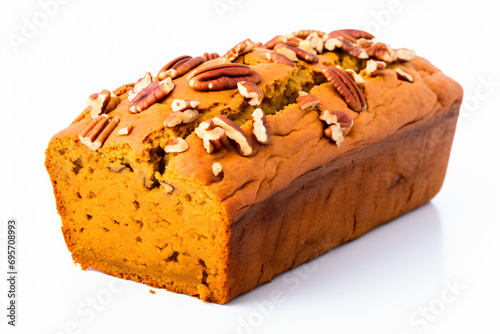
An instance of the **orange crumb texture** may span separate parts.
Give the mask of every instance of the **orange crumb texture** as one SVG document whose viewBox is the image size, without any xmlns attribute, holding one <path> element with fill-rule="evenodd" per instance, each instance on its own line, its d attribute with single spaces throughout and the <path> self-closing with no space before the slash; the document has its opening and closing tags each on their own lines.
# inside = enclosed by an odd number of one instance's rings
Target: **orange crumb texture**
<svg viewBox="0 0 500 334">
<path fill-rule="evenodd" d="M 193 89 L 186 78 L 193 70 L 172 79 L 172 91 L 165 81 L 156 93 L 154 103 L 140 111 L 130 112 L 129 107 L 135 84 L 130 84 L 108 97 L 109 91 L 93 95 L 88 107 L 66 128 L 53 136 L 46 151 L 46 164 L 52 183 L 65 241 L 74 259 L 83 269 L 92 268 L 113 276 L 144 283 L 152 287 L 192 295 L 204 301 L 222 304 L 339 245 L 359 237 L 370 230 L 427 202 L 439 191 L 444 178 L 463 92 L 460 86 L 423 58 L 405 55 L 406 59 L 388 58 L 397 51 L 385 45 L 386 53 L 369 48 L 376 42 L 366 35 L 362 38 L 351 30 L 327 34 L 311 31 L 281 36 L 293 47 L 285 50 L 255 43 L 252 49 L 247 42 L 230 60 L 213 55 L 196 68 L 231 62 L 243 64 L 261 75 L 257 85 L 262 92 L 260 105 L 241 94 L 237 87 L 211 91 Z M 231 119 L 246 135 L 252 153 L 244 157 L 231 137 L 210 155 L 195 130 L 201 123 L 221 115 Z M 337 67 L 357 77 L 356 83 L 367 104 L 366 110 L 353 110 L 345 91 L 323 75 L 324 68 Z M 197 119 L 169 127 L 163 121 L 174 112 L 172 103 L 175 99 L 196 101 Z M 351 128 L 337 129 L 335 142 L 323 132 L 329 125 L 319 118 L 325 110 L 341 111 L 353 120 Z M 260 107 L 266 116 L 270 142 L 260 145 L 253 133 L 252 113 Z M 295 102 L 300 93 L 317 95 L 320 104 L 302 108 Z M 181 152 L 166 152 L 165 146 L 176 138 L 185 149 Z M 92 142 L 91 122 L 108 125 Z M 387 63 L 367 73 L 368 58 Z M 275 50 L 281 52 L 289 61 L 273 62 Z M 305 57 L 293 45 L 317 57 Z M 98 108 L 108 98 L 112 107 Z"/>
</svg>

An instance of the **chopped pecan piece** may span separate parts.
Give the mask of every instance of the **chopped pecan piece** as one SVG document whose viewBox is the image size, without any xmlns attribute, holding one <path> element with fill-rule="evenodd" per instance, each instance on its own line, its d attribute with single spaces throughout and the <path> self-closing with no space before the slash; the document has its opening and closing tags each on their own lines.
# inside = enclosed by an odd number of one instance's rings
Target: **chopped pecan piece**
<svg viewBox="0 0 500 334">
<path fill-rule="evenodd" d="M 184 111 L 188 109 L 194 109 L 198 107 L 200 103 L 201 102 L 190 100 L 186 100 L 176 99 L 173 101 L 171 106 L 173 111 Z"/>
<path fill-rule="evenodd" d="M 366 72 L 369 76 L 374 77 L 379 76 L 384 74 L 386 66 L 386 63 L 382 61 L 378 61 L 372 60 L 371 59 L 367 61 L 366 66 Z"/>
<path fill-rule="evenodd" d="M 287 42 L 288 39 L 284 36 L 280 35 L 278 35 L 274 37 L 269 41 L 264 44 L 263 47 L 270 50 L 274 48 L 276 44 L 284 42 Z"/>
<path fill-rule="evenodd" d="M 207 61 L 216 59 L 220 57 L 219 54 L 215 53 L 204 53 L 203 56 L 205 59 Z"/>
<path fill-rule="evenodd" d="M 120 121 L 120 117 L 114 117 L 110 119 L 107 115 L 101 115 L 96 118 L 92 120 L 84 130 L 80 133 L 79 137 L 80 141 L 90 149 L 94 151 L 100 148 L 113 130 L 114 130 Z"/>
<path fill-rule="evenodd" d="M 416 54 L 414 50 L 412 50 L 404 48 L 400 48 L 395 50 L 395 58 L 399 61 L 405 62 L 406 61 L 410 61 L 415 58 Z"/>
<path fill-rule="evenodd" d="M 212 171 L 215 177 L 219 176 L 219 175 L 223 177 L 223 171 L 222 167 L 220 163 L 217 162 L 212 164 Z"/>
<path fill-rule="evenodd" d="M 249 39 L 247 39 L 239 43 L 222 56 L 221 61 L 229 63 L 236 59 L 239 56 L 245 53 L 250 52 L 254 47 L 254 43 Z"/>
<path fill-rule="evenodd" d="M 195 130 L 195 134 L 201 139 L 202 139 L 205 150 L 210 154 L 217 150 L 221 148 L 227 139 L 227 135 L 225 131 L 221 128 L 215 126 L 213 120 L 209 120 L 200 123 L 198 127 Z"/>
<path fill-rule="evenodd" d="M 302 110 L 304 110 L 308 108 L 314 108 L 319 104 L 320 100 L 318 96 L 310 94 L 306 94 L 308 95 L 303 95 L 298 97 L 296 100 Z"/>
<path fill-rule="evenodd" d="M 157 76 L 158 80 L 163 80 L 168 77 L 174 79 L 183 75 L 192 70 L 206 61 L 206 59 L 202 56 L 195 57 L 187 56 L 181 56 L 166 64 L 159 72 Z"/>
<path fill-rule="evenodd" d="M 363 94 L 357 85 L 351 77 L 340 69 L 335 67 L 329 67 L 325 69 L 324 68 L 323 73 L 325 77 L 339 93 L 350 108 L 357 112 L 363 111 L 367 109 L 367 105 L 366 100 Z"/>
<path fill-rule="evenodd" d="M 133 127 L 132 123 L 127 126 L 122 128 L 117 131 L 117 135 L 121 136 L 125 136 L 129 134 L 130 134 L 131 131 Z"/>
<path fill-rule="evenodd" d="M 299 43 L 298 47 L 301 49 L 306 51 L 312 54 L 316 54 L 317 53 L 315 49 L 314 49 L 310 40 L 301 40 Z"/>
<path fill-rule="evenodd" d="M 150 72 L 147 72 L 144 77 L 139 79 L 134 86 L 132 90 L 129 91 L 128 101 L 129 100 L 130 101 L 142 90 L 155 81 Z"/>
<path fill-rule="evenodd" d="M 266 53 L 266 58 L 271 61 L 275 63 L 278 63 L 290 66 L 296 68 L 296 67 L 295 63 L 286 56 L 282 54 L 280 54 L 272 51 Z"/>
<path fill-rule="evenodd" d="M 190 123 L 194 121 L 198 118 L 199 112 L 195 109 L 187 109 L 183 111 L 176 111 L 169 115 L 164 121 L 164 126 L 171 128 L 183 123 L 185 124 Z"/>
<path fill-rule="evenodd" d="M 313 50 L 317 52 L 316 53 L 320 54 L 323 52 L 324 48 L 324 41 L 323 43 L 322 35 L 319 35 L 317 31 L 314 31 L 307 36 L 307 41 L 308 39 L 311 43 Z"/>
<path fill-rule="evenodd" d="M 386 44 L 381 42 L 377 42 L 366 49 L 366 51 L 369 56 L 370 57 L 390 63 L 396 60 L 396 59 L 395 51 L 390 46 Z"/>
<path fill-rule="evenodd" d="M 412 75 L 406 72 L 400 68 L 396 68 L 395 71 L 399 80 L 407 81 L 408 82 L 413 83 L 414 80 Z"/>
<path fill-rule="evenodd" d="M 164 149 L 166 153 L 180 153 L 186 151 L 189 147 L 186 141 L 182 138 L 179 137 L 174 139 L 167 144 Z"/>
<path fill-rule="evenodd" d="M 96 118 L 97 117 L 104 112 L 111 98 L 111 93 L 107 90 L 102 90 L 99 94 L 95 93 L 89 96 L 87 103 L 90 106 L 91 110 L 90 115 L 91 113 L 92 118 Z"/>
<path fill-rule="evenodd" d="M 246 156 L 251 155 L 253 151 L 249 137 L 246 134 L 239 126 L 227 118 L 223 116 L 217 116 L 213 118 L 213 123 L 223 129 L 226 133 L 228 138 L 233 141 L 238 150 L 241 155 Z"/>
<path fill-rule="evenodd" d="M 361 38 L 366 39 L 374 39 L 373 35 L 366 32 L 359 30 L 347 29 L 333 31 L 323 37 L 325 48 L 331 51 L 337 48 L 341 48 L 352 56 L 357 58 L 364 59 L 368 59 L 368 54 L 364 49 L 357 47 L 357 40 Z"/>
<path fill-rule="evenodd" d="M 260 90 L 256 84 L 249 82 L 243 81 L 241 81 L 237 83 L 238 90 L 241 95 L 247 100 L 249 104 L 253 106 L 260 105 L 262 102 L 264 98 L 264 93 Z"/>
<path fill-rule="evenodd" d="M 283 54 L 295 62 L 298 58 L 305 61 L 309 63 L 315 63 L 319 61 L 319 58 L 315 55 L 309 52 L 298 47 L 292 46 L 286 42 L 284 43 L 279 43 L 273 48 L 275 52 Z"/>
<path fill-rule="evenodd" d="M 173 89 L 175 85 L 171 79 L 168 77 L 161 82 L 155 81 L 139 92 L 136 97 L 133 98 L 129 105 L 129 111 L 133 113 L 141 112 L 160 100 L 167 96 Z"/>
<path fill-rule="evenodd" d="M 271 139 L 270 132 L 269 134 L 269 129 L 266 116 L 262 109 L 258 108 L 252 113 L 253 133 L 257 141 L 261 144 L 269 144 Z"/>
<path fill-rule="evenodd" d="M 330 110 L 326 110 L 321 114 L 320 119 L 324 121 L 328 126 L 324 131 L 325 136 L 329 138 L 333 141 L 338 145 L 344 140 L 344 136 L 348 134 L 353 124 L 353 120 L 345 113 L 341 111 Z"/>
<path fill-rule="evenodd" d="M 298 38 L 304 39 L 308 38 L 313 34 L 315 34 L 322 38 L 325 34 L 324 32 L 317 30 L 300 30 L 293 33 L 291 34 L 294 36 Z"/>
<path fill-rule="evenodd" d="M 193 71 L 187 77 L 188 82 L 191 87 L 196 90 L 207 91 L 211 91 L 229 89 L 233 89 L 237 87 L 237 82 L 241 81 L 245 81 L 257 84 L 261 79 L 260 74 L 245 64 L 229 63 L 227 64 L 218 64 L 204 67 Z"/>
<path fill-rule="evenodd" d="M 356 84 L 364 84 L 365 82 L 363 78 L 352 69 L 346 69 L 344 72 L 348 74 L 354 80 Z"/>
</svg>

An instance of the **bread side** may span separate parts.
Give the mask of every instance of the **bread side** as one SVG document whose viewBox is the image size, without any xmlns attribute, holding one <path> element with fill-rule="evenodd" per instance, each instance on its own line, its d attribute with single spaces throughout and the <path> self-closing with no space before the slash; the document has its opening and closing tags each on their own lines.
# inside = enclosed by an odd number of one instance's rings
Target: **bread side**
<svg viewBox="0 0 500 334">
<path fill-rule="evenodd" d="M 230 62 L 247 65 L 262 77 L 257 84 L 264 97 L 259 107 L 266 113 L 270 144 L 260 144 L 253 134 L 254 125 L 250 117 L 256 108 L 236 88 L 214 91 L 194 90 L 186 78 L 190 73 L 220 63 L 220 58 L 210 59 L 184 75 L 173 79 L 174 88 L 168 95 L 137 114 L 130 111 L 133 83 L 116 91 L 116 108 L 106 114 L 111 119 L 119 118 L 118 124 L 97 150 L 91 151 L 79 137 L 94 119 L 89 107 L 68 127 L 53 137 L 48 147 L 46 165 L 52 180 L 65 238 L 74 260 L 85 268 L 91 267 L 113 275 L 196 296 L 204 300 L 222 303 L 335 246 L 359 236 L 370 229 L 426 202 L 437 193 L 443 178 L 462 94 L 461 86 L 443 74 L 423 58 L 417 57 L 409 61 L 388 63 L 380 75 L 371 77 L 367 60 L 358 58 L 342 49 L 318 53 L 316 63 L 298 59 L 291 64 L 277 63 L 269 59 L 270 49 L 255 47 L 250 51 L 237 56 Z M 203 142 L 194 131 L 201 123 L 219 115 L 225 115 L 246 133 L 253 153 L 243 157 L 235 144 L 229 142 L 209 155 Z M 365 80 L 359 86 L 367 102 L 367 109 L 357 113 L 322 72 L 335 66 L 353 70 Z M 339 146 L 324 136 L 325 124 L 319 117 L 327 110 L 341 111 L 354 121 L 352 127 Z M 360 210 L 360 204 L 343 205 L 342 197 L 356 198 L 348 185 L 361 182 L 365 176 L 371 178 L 358 199 L 376 203 L 375 196 L 385 196 L 388 202 L 379 204 L 390 209 L 381 213 L 371 206 L 355 219 L 357 228 L 353 228 L 352 213 Z M 175 112 L 172 104 L 176 99 L 196 101 L 198 117 L 192 122 L 171 127 L 164 125 L 165 120 Z M 293 213 L 294 219 L 288 220 L 294 209 L 307 207 L 299 203 L 288 206 L 289 197 L 309 203 L 307 199 L 312 193 L 320 194 L 332 210 L 343 214 L 327 216 L 320 204 L 308 206 L 308 217 Z M 316 107 L 302 109 L 296 101 L 300 91 L 316 95 L 321 101 Z M 413 159 L 424 160 L 409 167 L 396 159 L 420 147 L 429 147 L 429 150 Z M 164 148 L 177 138 L 183 138 L 189 149 L 179 153 L 167 153 Z M 391 197 L 384 194 L 399 185 L 398 174 L 404 182 Z M 411 76 L 413 82 L 403 81 L 397 69 Z M 262 208 L 276 211 L 272 219 L 262 213 Z M 327 237 L 326 242 L 317 243 L 319 231 Z M 417 165 L 429 170 L 429 177 L 424 177 Z M 344 181 L 320 181 L 325 178 L 336 179 L 341 175 Z M 130 129 L 127 135 L 117 134 L 124 128 Z M 271 226 L 281 226 L 269 236 Z M 393 161 L 382 168 L 378 163 Z M 303 238 L 289 237 L 290 233 Z"/>
</svg>

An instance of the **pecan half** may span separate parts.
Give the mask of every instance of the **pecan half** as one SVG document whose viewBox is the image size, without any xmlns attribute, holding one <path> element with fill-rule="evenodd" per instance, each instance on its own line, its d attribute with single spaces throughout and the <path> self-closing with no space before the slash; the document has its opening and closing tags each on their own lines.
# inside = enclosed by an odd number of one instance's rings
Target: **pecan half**
<svg viewBox="0 0 500 334">
<path fill-rule="evenodd" d="M 367 105 L 366 100 L 363 94 L 357 85 L 351 77 L 340 69 L 335 67 L 329 67 L 325 69 L 324 68 L 323 73 L 325 77 L 339 93 L 350 108 L 357 112 L 363 111 L 367 109 Z"/>
<path fill-rule="evenodd" d="M 397 59 L 395 53 L 394 48 L 393 50 L 390 46 L 386 44 L 381 42 L 377 42 L 366 49 L 367 54 L 371 57 L 380 60 L 390 63 L 396 60 Z"/>
<path fill-rule="evenodd" d="M 371 59 L 367 61 L 366 66 L 366 72 L 369 76 L 374 77 L 379 76 L 384 74 L 386 66 L 386 63 L 382 61 L 378 61 L 372 60 Z"/>
<path fill-rule="evenodd" d="M 241 95 L 246 99 L 249 104 L 253 106 L 260 105 L 262 102 L 264 98 L 264 93 L 260 90 L 256 84 L 249 82 L 243 81 L 241 81 L 237 83 L 238 90 Z"/>
<path fill-rule="evenodd" d="M 310 94 L 306 94 L 308 95 L 303 95 L 298 97 L 296 100 L 302 110 L 304 110 L 308 108 L 314 108 L 319 104 L 320 100 L 318 96 Z"/>
<path fill-rule="evenodd" d="M 254 48 L 254 44 L 250 39 L 246 39 L 236 45 L 225 54 L 222 56 L 221 61 L 230 63 L 234 60 L 239 56 L 245 53 L 249 52 Z"/>
<path fill-rule="evenodd" d="M 410 61 L 415 58 L 416 54 L 414 50 L 412 50 L 404 48 L 400 48 L 395 50 L 395 58 L 399 61 L 405 62 L 406 61 Z"/>
<path fill-rule="evenodd" d="M 84 130 L 80 133 L 79 137 L 80 141 L 90 149 L 94 151 L 100 148 L 113 130 L 114 130 L 120 121 L 120 117 L 114 117 L 110 119 L 107 115 L 101 115 L 96 118 L 92 120 Z"/>
<path fill-rule="evenodd" d="M 345 113 L 341 111 L 331 110 L 326 110 L 321 114 L 320 119 L 324 121 L 328 126 L 324 131 L 325 136 L 329 138 L 333 141 L 338 145 L 343 141 L 345 136 L 349 133 L 351 128 L 353 124 L 353 120 Z"/>
<path fill-rule="evenodd" d="M 120 97 L 117 96 L 113 93 L 111 93 L 111 97 L 104 111 L 105 114 L 109 113 L 114 110 L 115 110 L 121 101 Z"/>
<path fill-rule="evenodd" d="M 336 30 L 329 33 L 329 34 L 324 36 L 324 38 L 332 38 L 337 37 L 339 36 L 352 43 L 355 43 L 357 39 L 362 39 L 360 38 L 369 39 L 374 39 L 375 37 L 371 34 L 365 31 L 353 29 L 339 29 L 341 30 Z"/>
<path fill-rule="evenodd" d="M 206 59 L 202 56 L 195 57 L 187 56 L 182 56 L 173 60 L 165 65 L 159 72 L 157 76 L 158 80 L 163 80 L 168 77 L 174 79 L 183 75 L 192 70 L 206 61 Z"/>
<path fill-rule="evenodd" d="M 133 127 L 132 123 L 127 126 L 122 128 L 117 131 L 117 135 L 122 136 L 124 136 L 129 135 Z"/>
<path fill-rule="evenodd" d="M 233 89 L 237 87 L 237 82 L 241 81 L 245 81 L 257 84 L 261 79 L 260 74 L 245 64 L 229 63 L 227 64 L 219 64 L 208 66 L 195 70 L 188 75 L 187 78 L 189 84 L 193 89 L 203 91 L 211 91 L 229 89 Z"/>
<path fill-rule="evenodd" d="M 202 139 L 205 150 L 210 154 L 217 150 L 221 148 L 227 139 L 227 135 L 225 131 L 221 128 L 215 126 L 213 120 L 209 120 L 200 123 L 198 127 L 195 130 L 195 134 L 201 139 Z"/>
<path fill-rule="evenodd" d="M 243 130 L 236 124 L 224 116 L 219 116 L 213 117 L 213 123 L 223 129 L 226 133 L 228 138 L 233 141 L 233 142 L 241 155 L 246 156 L 252 154 L 253 150 L 249 138 Z"/>
<path fill-rule="evenodd" d="M 170 114 L 164 121 L 164 126 L 171 128 L 183 123 L 185 124 L 190 123 L 194 121 L 198 118 L 199 112 L 195 109 L 187 109 L 184 111 L 176 111 Z"/>
<path fill-rule="evenodd" d="M 406 72 L 400 68 L 396 68 L 395 71 L 399 80 L 406 81 L 412 83 L 413 83 L 414 80 L 412 75 Z"/>
<path fill-rule="evenodd" d="M 341 48 L 352 56 L 357 58 L 364 59 L 368 59 L 368 54 L 364 49 L 357 47 L 357 40 L 361 38 L 366 39 L 373 39 L 374 36 L 366 32 L 360 30 L 350 29 L 345 29 L 341 30 L 336 30 L 323 37 L 324 43 L 326 49 L 332 51 L 336 48 Z"/>
<path fill-rule="evenodd" d="M 155 81 L 139 92 L 136 97 L 133 98 L 129 105 L 129 111 L 133 113 L 141 112 L 160 100 L 167 96 L 173 89 L 175 85 L 169 77 L 164 80 L 160 82 Z"/>
<path fill-rule="evenodd" d="M 212 171 L 215 177 L 219 176 L 223 177 L 223 171 L 222 167 L 220 163 L 217 162 L 212 164 Z"/>
<path fill-rule="evenodd" d="M 91 113 L 92 118 L 95 118 L 104 112 L 111 98 L 111 93 L 107 90 L 102 90 L 99 94 L 95 93 L 89 96 L 87 103 L 91 110 L 90 115 Z"/>
<path fill-rule="evenodd" d="M 279 35 L 277 35 L 263 45 L 264 48 L 269 49 L 273 49 L 275 45 L 282 42 L 286 42 L 288 40 L 285 36 Z"/>
<path fill-rule="evenodd" d="M 180 153 L 186 151 L 189 147 L 186 141 L 182 138 L 178 137 L 169 142 L 165 147 L 164 150 L 167 153 Z"/>
<path fill-rule="evenodd" d="M 315 55 L 309 52 L 298 47 L 292 46 L 289 44 L 283 43 L 279 43 L 273 48 L 275 52 L 283 54 L 289 58 L 294 61 L 298 58 L 305 61 L 309 63 L 315 63 L 319 61 L 319 58 Z"/>
<path fill-rule="evenodd" d="M 129 92 L 128 100 L 131 101 L 135 98 L 139 92 L 155 81 L 150 72 L 147 72 L 144 77 L 139 79 L 134 86 Z"/>
<path fill-rule="evenodd" d="M 262 109 L 257 108 L 252 114 L 253 133 L 257 141 L 261 144 L 269 144 L 271 139 L 270 132 L 269 134 L 269 129 L 266 116 Z"/>
<path fill-rule="evenodd" d="M 219 58 L 220 57 L 219 54 L 215 53 L 204 53 L 203 56 L 205 59 L 207 61 Z"/>
<path fill-rule="evenodd" d="M 185 100 L 175 99 L 172 103 L 172 105 L 171 106 L 173 111 L 184 111 L 188 109 L 194 109 L 198 107 L 200 103 L 201 102 L 190 100 Z"/>
<path fill-rule="evenodd" d="M 304 39 L 309 37 L 311 34 L 315 34 L 319 36 L 319 37 L 323 37 L 325 34 L 324 32 L 317 30 L 312 30 L 306 29 L 304 30 L 300 30 L 293 33 L 291 34 L 294 36 L 298 38 Z"/>
<path fill-rule="evenodd" d="M 266 58 L 272 62 L 287 65 L 296 68 L 296 67 L 295 63 L 286 56 L 285 55 L 274 52 L 266 52 Z"/>
<path fill-rule="evenodd" d="M 354 81 L 355 83 L 359 85 L 360 84 L 364 84 L 365 82 L 363 78 L 352 69 L 346 69 L 344 72 L 348 74 Z"/>
</svg>

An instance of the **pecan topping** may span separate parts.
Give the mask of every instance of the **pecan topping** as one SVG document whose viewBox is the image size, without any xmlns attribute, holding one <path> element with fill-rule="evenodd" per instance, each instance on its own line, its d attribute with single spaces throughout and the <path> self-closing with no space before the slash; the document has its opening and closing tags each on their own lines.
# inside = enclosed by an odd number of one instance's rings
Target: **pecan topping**
<svg viewBox="0 0 500 334">
<path fill-rule="evenodd" d="M 219 58 L 220 57 L 219 54 L 215 53 L 204 53 L 203 56 L 205 59 L 207 61 Z"/>
<path fill-rule="evenodd" d="M 220 64 L 208 66 L 192 71 L 187 77 L 190 86 L 196 90 L 207 91 L 207 90 L 211 91 L 227 89 L 233 89 L 237 87 L 237 82 L 241 81 L 245 81 L 253 83 L 257 83 L 260 82 L 261 78 L 260 74 L 245 64 L 229 63 L 227 64 Z"/>
<path fill-rule="evenodd" d="M 395 71 L 397 75 L 397 78 L 400 80 L 406 81 L 412 83 L 414 80 L 412 75 L 406 72 L 400 68 L 396 68 Z"/>
<path fill-rule="evenodd" d="M 306 51 L 312 54 L 316 54 L 316 49 L 315 51 L 310 40 L 301 40 L 299 43 L 298 47 L 301 49 Z"/>
<path fill-rule="evenodd" d="M 270 132 L 269 134 L 269 129 L 266 116 L 262 109 L 258 108 L 252 113 L 253 133 L 257 141 L 261 144 L 269 144 L 271 139 Z"/>
<path fill-rule="evenodd" d="M 249 104 L 253 106 L 260 105 L 262 102 L 264 98 L 264 93 L 260 90 L 256 84 L 249 82 L 243 81 L 241 81 L 237 83 L 238 90 L 241 95 L 247 100 Z"/>
<path fill-rule="evenodd" d="M 366 72 L 369 76 L 373 77 L 383 75 L 385 71 L 386 65 L 386 63 L 382 61 L 368 60 L 366 66 Z"/>
<path fill-rule="evenodd" d="M 106 114 L 116 109 L 116 108 L 119 104 L 121 101 L 120 97 L 116 96 L 112 91 L 110 99 L 104 111 Z"/>
<path fill-rule="evenodd" d="M 160 100 L 167 96 L 173 89 L 175 85 L 172 81 L 170 77 L 160 82 L 156 81 L 152 83 L 138 93 L 136 97 L 133 98 L 129 105 L 129 111 L 133 113 L 141 112 Z"/>
<path fill-rule="evenodd" d="M 311 45 L 314 51 L 316 51 L 316 53 L 320 54 L 323 52 L 324 48 L 324 43 L 322 37 L 324 35 L 319 35 L 317 31 L 314 31 L 307 36 L 307 40 L 311 42 Z"/>
<path fill-rule="evenodd" d="M 217 150 L 221 148 L 227 139 L 227 135 L 225 131 L 221 128 L 215 126 L 213 120 L 209 120 L 200 123 L 198 127 L 195 130 L 195 134 L 201 139 L 202 139 L 205 150 L 210 154 Z"/>
<path fill-rule="evenodd" d="M 110 134 L 116 127 L 120 121 L 120 117 L 114 117 L 109 119 L 107 115 L 101 115 L 96 118 L 92 120 L 84 130 L 80 133 L 79 138 L 81 142 L 89 148 L 94 151 L 100 148 Z"/>
<path fill-rule="evenodd" d="M 181 56 L 171 61 L 164 66 L 159 72 L 157 76 L 158 80 L 163 80 L 168 77 L 174 79 L 183 75 L 192 70 L 206 61 L 206 60 L 203 56 L 199 56 L 194 58 L 190 56 Z"/>
<path fill-rule="evenodd" d="M 90 106 L 91 110 L 91 114 L 92 118 L 96 118 L 96 117 L 104 112 L 111 98 L 111 93 L 107 90 L 102 90 L 100 94 L 95 93 L 89 96 L 87 103 Z"/>
<path fill-rule="evenodd" d="M 399 61 L 405 62 L 406 61 L 410 61 L 415 58 L 416 54 L 415 51 L 408 49 L 405 48 L 395 49 L 395 58 Z"/>
<path fill-rule="evenodd" d="M 272 49 L 279 43 L 285 42 L 288 40 L 285 36 L 279 35 L 278 35 L 274 37 L 269 41 L 264 44 L 263 47 L 267 49 Z"/>
<path fill-rule="evenodd" d="M 373 40 L 369 40 L 364 38 L 361 38 L 356 41 L 356 46 L 359 48 L 365 49 L 368 48 L 374 44 L 374 42 Z"/>
<path fill-rule="evenodd" d="M 287 42 L 283 43 L 279 43 L 273 48 L 275 52 L 283 54 L 295 62 L 298 58 L 305 61 L 309 63 L 315 63 L 319 61 L 319 58 L 315 55 L 309 52 L 298 47 L 292 46 Z"/>
<path fill-rule="evenodd" d="M 278 63 L 290 66 L 295 68 L 296 67 L 295 63 L 286 56 L 285 55 L 274 52 L 267 52 L 266 54 L 266 58 L 271 61 L 275 63 Z"/>
<path fill-rule="evenodd" d="M 184 111 L 176 111 L 169 115 L 164 121 L 164 126 L 171 128 L 183 123 L 185 124 L 190 123 L 194 121 L 198 118 L 199 112 L 195 109 L 187 109 Z"/>
<path fill-rule="evenodd" d="M 341 111 L 330 110 L 326 110 L 321 114 L 320 119 L 326 122 L 328 126 L 324 131 L 325 136 L 329 138 L 333 141 L 338 145 L 344 140 L 344 136 L 348 134 L 353 124 L 353 120 L 345 113 Z"/>
<path fill-rule="evenodd" d="M 221 127 L 225 131 L 228 138 L 233 141 L 238 150 L 241 155 L 246 156 L 251 155 L 253 150 L 249 138 L 246 134 L 239 126 L 227 118 L 223 116 L 217 116 L 213 118 L 213 123 L 217 126 Z"/>
<path fill-rule="evenodd" d="M 228 62 L 229 63 L 236 59 L 239 56 L 245 53 L 250 52 L 254 47 L 254 43 L 249 39 L 247 39 L 239 43 L 222 56 L 221 60 L 224 62 Z"/>
<path fill-rule="evenodd" d="M 174 139 L 167 144 L 164 149 L 166 153 L 180 153 L 186 151 L 189 147 L 187 143 L 184 139 L 179 137 Z"/>
<path fill-rule="evenodd" d="M 359 85 L 360 84 L 364 84 L 365 82 L 363 78 L 352 69 L 346 69 L 345 72 L 346 73 L 353 79 L 355 83 Z"/>
<path fill-rule="evenodd" d="M 213 163 L 212 167 L 212 171 L 214 175 L 215 176 L 219 176 L 220 174 L 223 178 L 223 171 L 222 167 L 220 163 L 216 162 L 217 163 Z"/>
<path fill-rule="evenodd" d="M 125 136 L 129 134 L 130 134 L 131 131 L 133 127 L 132 123 L 127 126 L 122 128 L 117 131 L 117 135 L 121 136 Z"/>
<path fill-rule="evenodd" d="M 306 94 L 308 95 L 303 95 L 298 97 L 296 100 L 302 110 L 304 110 L 308 108 L 314 108 L 319 104 L 320 100 L 318 96 L 310 94 Z"/>
<path fill-rule="evenodd" d="M 396 59 L 395 51 L 389 45 L 379 42 L 377 42 L 371 46 L 367 49 L 366 50 L 369 56 L 379 60 L 382 60 L 389 63 L 395 61 Z"/>
<path fill-rule="evenodd" d="M 324 68 L 323 73 L 325 77 L 339 93 L 350 108 L 357 112 L 363 111 L 367 109 L 367 105 L 366 100 L 363 94 L 357 85 L 351 77 L 340 69 L 335 67 L 329 67 L 325 69 Z"/>
<path fill-rule="evenodd" d="M 356 43 L 356 40 L 361 38 L 366 39 L 374 39 L 375 37 L 371 34 L 367 32 L 361 30 L 351 29 L 342 29 L 340 30 L 336 30 L 329 33 L 329 34 L 324 36 L 324 38 L 334 38 L 339 36 L 351 43 Z"/>
<path fill-rule="evenodd" d="M 295 37 L 303 39 L 308 38 L 313 34 L 315 34 L 319 36 L 319 37 L 323 37 L 325 34 L 324 32 L 316 30 L 300 30 L 293 33 L 292 33 Z"/>
<path fill-rule="evenodd" d="M 366 32 L 359 30 L 347 29 L 333 31 L 323 37 L 325 44 L 325 48 L 331 51 L 337 48 L 341 48 L 352 56 L 358 58 L 365 59 L 369 58 L 367 52 L 363 49 L 357 47 L 357 40 L 362 38 L 365 39 L 373 39 L 374 36 Z"/>
<path fill-rule="evenodd" d="M 173 111 L 184 111 L 188 109 L 194 109 L 198 107 L 200 103 L 201 102 L 190 100 L 185 100 L 175 99 L 172 103 L 172 105 L 171 106 Z"/>
<path fill-rule="evenodd" d="M 147 72 L 144 77 L 139 79 L 136 83 L 133 88 L 129 93 L 128 100 L 130 101 L 142 90 L 155 81 L 152 76 L 150 72 Z"/>
</svg>

